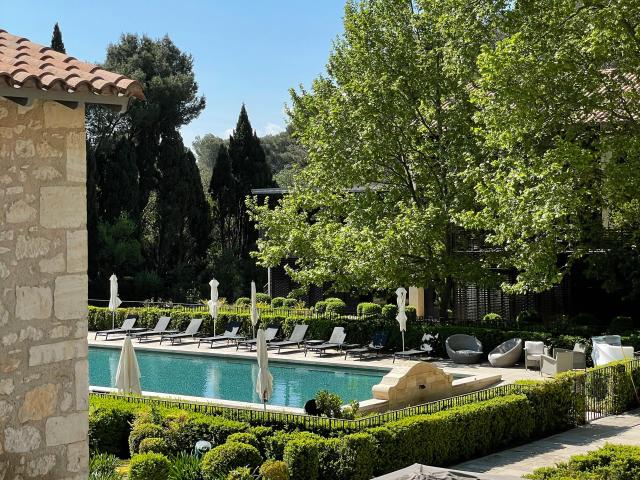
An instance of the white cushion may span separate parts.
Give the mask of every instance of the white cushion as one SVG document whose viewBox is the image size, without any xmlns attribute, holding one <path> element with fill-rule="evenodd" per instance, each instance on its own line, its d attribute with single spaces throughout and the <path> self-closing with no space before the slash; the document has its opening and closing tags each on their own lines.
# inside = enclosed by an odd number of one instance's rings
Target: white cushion
<svg viewBox="0 0 640 480">
<path fill-rule="evenodd" d="M 524 347 L 528 355 L 529 354 L 533 354 L 540 355 L 544 353 L 544 342 L 540 341 L 525 341 L 525 347 Z"/>
</svg>

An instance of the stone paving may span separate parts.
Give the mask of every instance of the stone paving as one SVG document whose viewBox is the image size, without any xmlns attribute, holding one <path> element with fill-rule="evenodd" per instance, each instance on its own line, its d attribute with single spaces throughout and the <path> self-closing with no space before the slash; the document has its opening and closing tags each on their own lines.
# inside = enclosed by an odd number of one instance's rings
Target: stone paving
<svg viewBox="0 0 640 480">
<path fill-rule="evenodd" d="M 552 466 L 559 462 L 567 461 L 571 456 L 597 449 L 606 443 L 640 445 L 640 408 L 622 415 L 606 417 L 595 421 L 589 424 L 543 439 L 484 457 L 469 461 L 456 466 L 459 469 L 487 474 L 521 476 L 530 473 L 537 468 L 545 466 Z"/>
</svg>

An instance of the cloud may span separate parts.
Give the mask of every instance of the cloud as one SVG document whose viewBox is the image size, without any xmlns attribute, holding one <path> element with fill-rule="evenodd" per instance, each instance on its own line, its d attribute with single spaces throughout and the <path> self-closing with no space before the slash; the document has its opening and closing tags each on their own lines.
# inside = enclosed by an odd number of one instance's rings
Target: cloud
<svg viewBox="0 0 640 480">
<path fill-rule="evenodd" d="M 259 136 L 272 135 L 274 135 L 284 131 L 284 128 L 280 125 L 273 123 L 269 122 L 259 134 Z"/>
</svg>

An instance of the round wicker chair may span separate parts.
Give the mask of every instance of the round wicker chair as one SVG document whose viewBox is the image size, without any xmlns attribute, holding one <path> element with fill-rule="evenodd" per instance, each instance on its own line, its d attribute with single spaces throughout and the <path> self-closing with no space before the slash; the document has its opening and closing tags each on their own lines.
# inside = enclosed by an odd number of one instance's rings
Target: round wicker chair
<svg viewBox="0 0 640 480">
<path fill-rule="evenodd" d="M 513 366 L 519 361 L 522 356 L 523 351 L 522 340 L 519 338 L 512 338 L 499 345 L 490 352 L 488 356 L 488 360 L 493 367 L 504 368 Z"/>
<path fill-rule="evenodd" d="M 467 364 L 480 363 L 482 356 L 482 344 L 476 337 L 463 334 L 454 334 L 446 339 L 445 345 L 448 356 L 454 363 L 463 364 Z"/>
</svg>

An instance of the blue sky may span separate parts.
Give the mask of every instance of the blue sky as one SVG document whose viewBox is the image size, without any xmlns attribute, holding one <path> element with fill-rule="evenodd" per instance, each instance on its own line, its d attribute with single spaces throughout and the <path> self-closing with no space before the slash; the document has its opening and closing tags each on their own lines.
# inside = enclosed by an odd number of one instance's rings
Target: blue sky
<svg viewBox="0 0 640 480">
<path fill-rule="evenodd" d="M 198 135 L 210 133 L 225 137 L 234 128 L 241 103 L 245 102 L 253 125 L 260 135 L 277 132 L 285 126 L 284 104 L 289 101 L 288 89 L 303 84 L 307 86 L 319 74 L 323 72 L 333 40 L 342 30 L 342 19 L 345 0 L 229 0 L 133 1 L 113 0 L 104 4 L 72 0 L 65 1 L 27 0 L 16 1 L 0 0 L 0 28 L 48 46 L 55 21 L 60 23 L 67 52 L 80 59 L 95 62 L 103 61 L 107 45 L 117 41 L 122 32 L 143 33 L 155 38 L 168 34 L 180 49 L 193 54 L 196 76 L 201 92 L 207 98 L 207 107 L 199 118 L 184 128 L 182 132 L 188 145 Z"/>
</svg>

